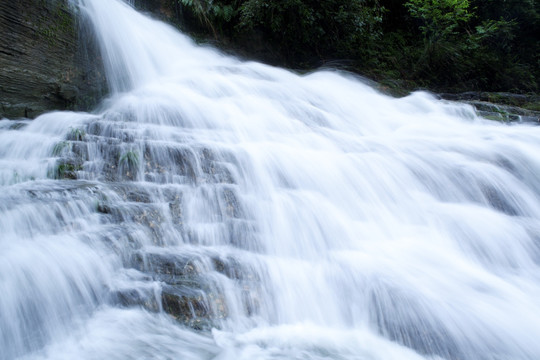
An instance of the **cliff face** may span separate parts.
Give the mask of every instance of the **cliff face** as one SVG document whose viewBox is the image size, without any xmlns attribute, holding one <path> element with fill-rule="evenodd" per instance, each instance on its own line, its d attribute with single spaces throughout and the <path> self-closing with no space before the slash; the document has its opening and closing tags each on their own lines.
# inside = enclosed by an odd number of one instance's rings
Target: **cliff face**
<svg viewBox="0 0 540 360">
<path fill-rule="evenodd" d="M 0 117 L 14 118 L 27 117 L 32 118 L 46 111 L 53 110 L 85 110 L 95 105 L 105 91 L 106 86 L 102 62 L 91 36 L 81 36 L 79 30 L 85 28 L 74 14 L 74 10 L 67 5 L 67 0 L 10 0 L 0 2 Z"/>
</svg>

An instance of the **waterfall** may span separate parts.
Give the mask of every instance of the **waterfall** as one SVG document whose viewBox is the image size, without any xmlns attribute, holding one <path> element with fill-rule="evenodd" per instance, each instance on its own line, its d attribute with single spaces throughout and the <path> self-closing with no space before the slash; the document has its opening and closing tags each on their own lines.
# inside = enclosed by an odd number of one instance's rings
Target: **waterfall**
<svg viewBox="0 0 540 360">
<path fill-rule="evenodd" d="M 348 74 L 325 70 L 304 75 L 254 62 L 246 62 L 197 45 L 171 27 L 144 16 L 119 0 L 72 0 L 94 26 L 105 63 L 111 94 L 93 113 L 51 112 L 33 120 L 0 120 L 0 359 L 208 359 L 231 360 L 273 359 L 406 360 L 527 360 L 540 359 L 540 128 L 526 125 L 506 125 L 480 118 L 470 106 L 438 100 L 422 91 L 400 99 L 385 96 Z"/>
</svg>

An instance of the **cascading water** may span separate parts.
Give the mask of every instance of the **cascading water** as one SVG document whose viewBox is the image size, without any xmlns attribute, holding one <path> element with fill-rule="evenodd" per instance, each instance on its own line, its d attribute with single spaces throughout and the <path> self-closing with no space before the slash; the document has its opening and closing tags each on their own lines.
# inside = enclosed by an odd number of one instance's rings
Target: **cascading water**
<svg viewBox="0 0 540 360">
<path fill-rule="evenodd" d="M 243 62 L 197 46 L 168 26 L 140 15 L 118 0 L 79 0 L 80 11 L 93 22 L 102 50 L 113 95 L 94 113 L 51 112 L 33 121 L 0 121 L 0 360 L 11 359 L 401 359 L 511 360 L 540 358 L 540 162 L 540 128 L 525 126 L 508 126 L 479 119 L 468 106 L 441 102 L 421 92 L 399 100 L 384 96 L 351 77 L 333 72 L 319 72 L 304 76 L 255 63 Z"/>
</svg>

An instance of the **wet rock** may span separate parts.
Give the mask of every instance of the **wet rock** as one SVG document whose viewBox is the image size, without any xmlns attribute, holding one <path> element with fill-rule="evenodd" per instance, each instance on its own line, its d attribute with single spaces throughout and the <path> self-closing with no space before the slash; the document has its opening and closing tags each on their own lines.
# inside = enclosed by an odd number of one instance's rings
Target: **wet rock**
<svg viewBox="0 0 540 360">
<path fill-rule="evenodd" d="M 211 258 L 212 263 L 214 270 L 226 276 L 231 279 L 240 280 L 249 278 L 250 272 L 245 268 L 242 265 L 237 259 L 233 257 L 228 257 L 216 256 Z"/>
<path fill-rule="evenodd" d="M 82 163 L 83 163 L 80 159 L 74 158 L 69 158 L 67 159 L 61 159 L 57 162 L 53 171 L 52 177 L 59 179 L 67 179 L 74 180 L 78 178 L 78 172 L 82 170 Z"/>
<path fill-rule="evenodd" d="M 152 195 L 148 191 L 146 187 L 133 184 L 115 184 L 111 186 L 112 191 L 113 189 L 124 201 L 133 202 L 144 203 L 148 204 L 152 202 Z"/>
<path fill-rule="evenodd" d="M 107 90 L 102 62 L 94 38 L 87 33 L 83 36 L 79 36 L 79 29 L 88 27 L 74 15 L 74 10 L 68 4 L 67 0 L 49 1 L 35 0 L 0 1 L 0 118 L 33 118 L 44 112 L 55 109 L 85 110 L 94 106 Z"/>
<path fill-rule="evenodd" d="M 9 128 L 11 130 L 18 130 L 22 129 L 28 125 L 28 123 L 23 121 L 13 121 Z"/>
<path fill-rule="evenodd" d="M 456 94 L 444 93 L 438 95 L 443 99 L 447 100 L 464 102 L 473 106 L 477 111 L 479 115 L 488 119 L 505 122 L 517 122 L 540 123 L 540 96 L 538 95 L 532 95 L 505 93 L 475 92 L 465 92 Z"/>
<path fill-rule="evenodd" d="M 152 275 L 154 279 L 160 280 L 170 283 L 175 283 L 174 278 L 182 277 L 184 278 L 193 277 L 205 271 L 200 258 L 187 255 L 166 254 L 146 253 L 138 253 L 134 255 L 133 262 L 134 268 L 138 270 Z"/>
<path fill-rule="evenodd" d="M 487 102 L 496 104 L 514 106 L 519 107 L 523 107 L 530 103 L 536 102 L 540 101 L 540 95 L 533 95 L 519 94 L 500 92 L 487 92 L 469 91 L 471 92 L 455 93 L 442 93 L 438 95 L 443 99 L 455 101 L 474 101 Z"/>
<path fill-rule="evenodd" d="M 145 167 L 144 171 L 147 178 L 153 181 L 162 182 L 172 182 L 169 178 L 173 175 L 185 179 L 187 183 L 196 183 L 199 177 L 197 169 L 198 165 L 198 160 L 196 154 L 189 147 L 156 145 L 148 142 L 145 147 L 144 152 L 144 163 Z"/>
<path fill-rule="evenodd" d="M 139 289 L 128 289 L 124 290 L 117 290 L 111 294 L 112 302 L 121 306 L 126 307 L 139 306 L 149 311 L 154 312 L 158 312 L 160 307 L 158 302 L 153 291 L 147 290 L 144 291 Z"/>
<path fill-rule="evenodd" d="M 232 174 L 228 167 L 228 164 L 225 162 L 217 160 L 213 151 L 207 148 L 203 148 L 203 149 L 199 151 L 199 156 L 203 173 L 206 175 L 206 182 L 215 183 L 219 183 L 234 184 L 235 182 Z"/>
<path fill-rule="evenodd" d="M 179 226 L 183 225 L 183 212 L 181 202 L 182 201 L 178 200 L 169 203 L 169 209 L 171 220 L 173 224 Z"/>
<path fill-rule="evenodd" d="M 209 275 L 212 270 L 204 257 L 196 255 L 149 253 L 138 252 L 133 257 L 131 263 L 134 268 L 150 276 L 154 280 L 162 283 L 161 302 L 162 309 L 184 325 L 200 330 L 205 330 L 218 325 L 217 321 L 225 318 L 229 315 L 222 291 Z M 137 294 L 133 294 L 129 299 L 136 299 L 128 301 L 138 302 Z M 223 262 L 223 271 L 227 267 Z"/>
<path fill-rule="evenodd" d="M 237 283 L 241 288 L 241 299 L 244 311 L 249 317 L 260 312 L 261 305 L 259 300 L 261 295 L 260 283 L 260 279 L 257 275 L 257 272 L 250 268 L 246 264 L 242 264 L 239 260 L 234 257 L 228 256 L 215 256 L 211 258 L 214 270 L 237 282 Z"/>
<path fill-rule="evenodd" d="M 69 103 L 75 103 L 76 100 L 79 95 L 79 90 L 77 86 L 70 84 L 61 84 L 58 93 L 59 98 L 64 100 Z"/>
<path fill-rule="evenodd" d="M 235 190 L 232 188 L 223 188 L 221 192 L 221 205 L 222 211 L 225 216 L 229 218 L 240 218 L 243 212 L 240 206 L 240 202 L 238 200 Z"/>
<path fill-rule="evenodd" d="M 98 202 L 96 207 L 96 211 L 99 213 L 104 214 L 111 214 L 112 212 L 111 208 L 106 204 L 102 202 Z"/>
<path fill-rule="evenodd" d="M 480 101 L 467 101 L 467 103 L 474 107 L 479 115 L 487 119 L 505 122 L 523 122 L 540 124 L 540 112 L 523 109 L 515 106 L 503 105 Z"/>
<path fill-rule="evenodd" d="M 88 161 L 89 159 L 88 147 L 86 143 L 80 142 L 73 142 L 71 148 L 72 153 L 73 152 L 74 156 L 82 160 L 83 161 Z"/>
<path fill-rule="evenodd" d="M 197 317 L 200 318 L 210 315 L 210 309 L 207 305 L 205 299 L 205 295 L 202 290 L 194 289 L 184 286 L 167 286 L 169 285 L 163 287 L 162 292 L 162 305 L 164 310 L 177 318 L 193 318 Z"/>
<path fill-rule="evenodd" d="M 164 217 L 162 213 L 160 208 L 154 205 L 139 205 L 130 207 L 129 212 L 126 212 L 132 221 L 152 228 L 160 224 L 164 221 Z"/>
<path fill-rule="evenodd" d="M 421 314 L 426 311 L 418 301 L 397 290 L 391 289 L 380 289 L 371 294 L 369 313 L 372 321 L 378 328 L 380 334 L 396 342 L 430 358 L 458 359 L 466 358 L 464 353 L 443 322 L 435 317 L 426 315 L 426 319 L 431 321 L 421 321 L 416 314 Z"/>
<path fill-rule="evenodd" d="M 245 220 L 239 220 L 233 219 L 226 222 L 229 238 L 229 243 L 238 248 L 256 252 L 260 251 L 262 248 L 260 241 L 257 234 L 257 229 L 253 222 Z"/>
<path fill-rule="evenodd" d="M 203 291 L 199 290 L 194 290 L 187 287 L 174 286 L 165 286 L 162 291 L 161 304 L 164 311 L 185 325 L 198 330 L 209 330 L 213 325 L 213 320 L 216 316 L 212 311 L 207 297 Z"/>
<path fill-rule="evenodd" d="M 50 171 L 49 176 L 58 179 L 77 179 L 79 172 L 83 170 L 84 163 L 88 160 L 89 156 L 87 144 L 84 142 L 85 138 L 85 134 L 84 130 L 78 129 L 72 129 L 68 134 L 65 141 L 58 142 L 54 147 L 51 156 L 59 157 L 53 169 Z"/>
</svg>

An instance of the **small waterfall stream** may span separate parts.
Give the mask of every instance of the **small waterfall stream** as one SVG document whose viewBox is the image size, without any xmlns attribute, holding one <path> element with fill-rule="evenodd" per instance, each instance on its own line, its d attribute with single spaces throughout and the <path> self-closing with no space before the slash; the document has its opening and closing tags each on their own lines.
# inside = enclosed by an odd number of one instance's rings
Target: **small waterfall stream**
<svg viewBox="0 0 540 360">
<path fill-rule="evenodd" d="M 540 354 L 540 128 L 523 125 L 505 125 L 479 118 L 469 106 L 436 100 L 428 94 L 416 93 L 401 99 L 388 98 L 349 75 L 326 70 L 302 76 L 289 71 L 227 57 L 210 48 L 200 47 L 167 25 L 143 16 L 119 0 L 72 0 L 94 26 L 102 50 L 112 94 L 94 113 L 51 112 L 32 121 L 0 119 L 0 359 L 66 359 L 367 360 L 536 360 Z"/>
</svg>

